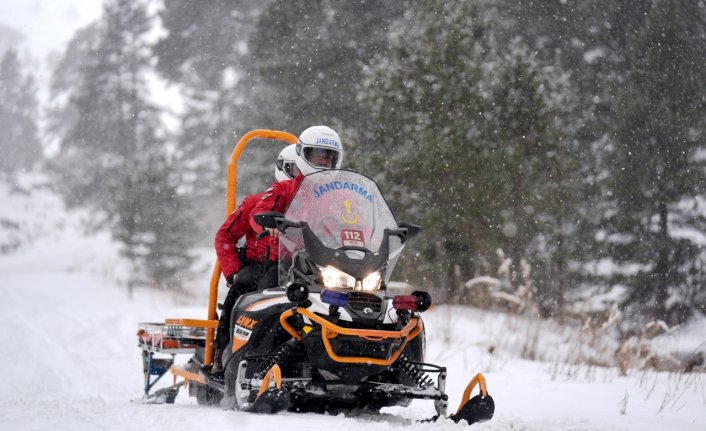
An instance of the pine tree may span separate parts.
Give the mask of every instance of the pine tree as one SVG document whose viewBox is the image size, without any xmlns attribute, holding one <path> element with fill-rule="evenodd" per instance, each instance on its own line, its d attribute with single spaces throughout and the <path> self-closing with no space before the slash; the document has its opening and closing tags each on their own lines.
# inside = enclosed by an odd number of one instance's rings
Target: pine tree
<svg viewBox="0 0 706 431">
<path fill-rule="evenodd" d="M 422 2 L 402 20 L 393 36 L 392 55 L 379 59 L 366 78 L 366 88 L 360 97 L 371 110 L 378 135 L 368 148 L 376 154 L 369 162 L 376 164 L 387 187 L 401 186 L 391 198 L 395 207 L 403 209 L 404 216 L 422 224 L 430 241 L 423 245 L 423 257 L 414 261 L 415 270 L 435 274 L 437 287 L 444 286 L 460 295 L 463 279 L 488 270 L 485 266 L 499 248 L 517 264 L 523 259 L 530 262 L 546 313 L 553 311 L 561 304 L 566 271 L 573 252 L 570 235 L 574 225 L 582 185 L 581 172 L 573 158 L 578 151 L 571 137 L 577 132 L 573 116 L 576 102 L 572 86 L 560 66 L 539 62 L 519 37 L 501 50 L 496 46 L 495 27 L 499 12 L 481 2 L 444 2 Z"/>
<path fill-rule="evenodd" d="M 194 178 L 193 191 L 195 198 L 208 199 L 217 195 L 219 203 L 224 193 L 227 161 L 235 143 L 236 135 L 253 128 L 274 126 L 246 124 L 242 115 L 245 91 L 239 86 L 246 75 L 243 69 L 244 58 L 248 55 L 246 43 L 255 24 L 259 13 L 269 2 L 260 0 L 210 1 L 196 7 L 190 0 L 174 0 L 166 3 L 158 14 L 167 33 L 154 47 L 154 53 L 158 60 L 157 69 L 171 81 L 177 83 L 184 89 L 185 107 L 182 119 L 182 131 L 179 137 L 179 149 L 190 162 L 188 168 Z"/>
<path fill-rule="evenodd" d="M 190 230 L 189 212 L 178 194 L 174 180 L 178 167 L 164 138 L 157 108 L 148 100 L 149 90 L 147 77 L 151 64 L 151 52 L 146 36 L 152 25 L 144 3 L 125 0 L 106 1 L 101 21 L 77 35 L 57 71 L 54 81 L 54 98 L 59 106 L 54 109 L 54 131 L 60 135 L 61 147 L 56 163 L 61 188 L 70 204 L 91 206 L 100 210 L 116 237 L 124 244 L 123 254 L 135 265 L 131 285 L 142 284 L 165 286 L 178 281 L 181 272 L 188 271 Z"/>
<path fill-rule="evenodd" d="M 370 172 L 376 172 L 399 217 L 421 224 L 429 241 L 424 244 L 419 258 L 412 265 L 438 288 L 455 291 L 459 280 L 453 281 L 454 267 L 468 268 L 486 246 L 496 242 L 500 233 L 494 226 L 499 217 L 494 201 L 501 179 L 488 163 L 493 155 L 484 148 L 484 113 L 490 108 L 482 93 L 483 66 L 489 63 L 489 33 L 476 2 L 439 2 L 420 2 L 401 19 L 392 30 L 391 55 L 378 57 L 377 62 L 368 70 L 360 98 L 370 111 L 376 134 L 366 146 L 367 153 L 371 155 L 366 163 Z"/>
<path fill-rule="evenodd" d="M 10 49 L 5 53 L 0 62 L 0 128 L 3 132 L 0 138 L 0 171 L 9 174 L 28 169 L 36 162 L 42 158 L 42 149 L 38 134 L 37 120 L 38 116 L 37 102 L 35 93 L 34 78 L 29 74 L 24 74 L 16 50 Z"/>
<path fill-rule="evenodd" d="M 122 220 L 114 231 L 117 238 L 124 244 L 123 253 L 134 265 L 137 270 L 130 283 L 160 288 L 180 288 L 184 279 L 189 275 L 193 257 L 190 251 L 196 233 L 186 197 L 178 192 L 183 181 L 180 174 L 175 171 L 171 161 L 162 154 L 156 153 L 135 161 L 140 164 L 134 176 L 126 177 L 126 187 L 135 191 L 126 195 L 117 204 Z"/>
<path fill-rule="evenodd" d="M 352 2 L 343 0 L 275 0 L 263 11 L 249 40 L 250 60 L 246 66 L 250 77 L 246 82 L 251 89 L 248 99 L 253 110 L 249 113 L 254 124 L 268 124 L 297 133 L 307 127 L 317 124 L 328 124 L 343 134 L 348 129 L 358 132 L 370 127 L 364 113 L 355 97 L 363 69 L 375 55 L 384 55 L 387 51 L 387 31 L 392 22 L 401 16 L 407 3 L 403 1 L 389 2 L 381 0 L 368 0 Z M 355 144 L 348 139 L 347 151 L 352 150 Z"/>
<path fill-rule="evenodd" d="M 248 52 L 244 45 L 250 35 L 261 9 L 268 5 L 270 1 L 254 0 L 214 0 L 195 7 L 191 0 L 172 0 L 165 3 L 158 13 L 167 34 L 155 44 L 154 52 L 158 60 L 158 69 L 172 81 L 182 83 L 193 89 L 209 90 L 221 90 L 225 73 L 240 72 L 242 57 Z"/>
<path fill-rule="evenodd" d="M 580 161 L 582 149 L 574 138 L 581 124 L 576 118 L 577 97 L 567 73 L 553 65 L 542 64 L 525 44 L 518 38 L 510 44 L 508 51 L 497 65 L 491 95 L 493 109 L 488 116 L 487 148 L 493 155 L 494 167 L 503 178 L 499 192 L 494 198 L 500 211 L 502 237 L 497 243 L 513 261 L 515 274 L 521 273 L 518 263 L 524 259 L 531 269 L 530 278 L 537 292 L 541 310 L 545 316 L 561 309 L 570 279 L 569 262 L 576 258 L 576 225 L 581 220 L 579 208 L 584 205 L 585 187 Z"/>
<path fill-rule="evenodd" d="M 168 1 L 159 14 L 168 35 L 155 46 L 159 70 L 171 80 L 181 85 L 187 98 L 179 147 L 190 160 L 190 168 L 196 181 L 192 189 L 204 199 L 221 198 L 227 158 L 237 137 L 254 128 L 282 129 L 295 133 L 313 124 L 329 124 L 345 136 L 349 161 L 355 159 L 356 131 L 369 127 L 355 98 L 363 64 L 375 53 L 384 52 L 387 42 L 386 35 L 388 24 L 402 13 L 406 3 L 371 0 L 360 2 L 338 1 L 305 2 L 297 1 L 213 1 L 195 9 L 187 0 Z M 272 181 L 272 156 L 266 151 L 255 151 L 254 162 L 241 165 L 239 171 L 249 179 L 240 183 L 242 192 L 256 192 Z M 303 18 L 317 25 L 301 25 Z M 305 58 L 312 60 L 307 66 Z"/>
<path fill-rule="evenodd" d="M 706 217 L 692 209 L 696 196 L 701 196 L 706 185 L 703 154 L 706 112 L 703 83 L 706 79 L 706 11 L 702 2 L 657 0 L 653 3 L 643 27 L 630 40 L 628 55 L 628 71 L 619 100 L 619 108 L 611 157 L 609 187 L 613 197 L 614 209 L 606 221 L 606 242 L 610 245 L 614 258 L 623 265 L 633 264 L 637 271 L 621 281 L 629 285 L 630 293 L 626 303 L 636 305 L 635 311 L 645 311 L 652 317 L 678 322 L 684 320 L 695 305 L 689 293 L 691 283 L 688 270 L 694 262 L 702 262 L 705 257 L 702 248 L 687 235 L 680 233 L 689 230 L 703 232 L 706 228 Z"/>
</svg>

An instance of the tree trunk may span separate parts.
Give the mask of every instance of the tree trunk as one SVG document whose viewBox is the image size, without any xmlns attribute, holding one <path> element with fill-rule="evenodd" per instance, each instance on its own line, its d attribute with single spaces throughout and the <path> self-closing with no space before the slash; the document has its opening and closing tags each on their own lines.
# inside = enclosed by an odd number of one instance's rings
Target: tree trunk
<svg viewBox="0 0 706 431">
<path fill-rule="evenodd" d="M 458 297 L 455 291 L 449 275 L 444 271 L 440 271 L 439 273 L 435 274 L 436 284 L 440 291 L 444 292 L 444 297 L 441 301 L 445 300 L 450 303 L 458 303 Z M 433 243 L 435 252 L 437 256 L 438 262 L 442 262 L 443 267 L 450 263 L 447 256 L 446 250 L 442 241 L 438 240 Z"/>
<path fill-rule="evenodd" d="M 670 251 L 668 233 L 668 215 L 667 206 L 664 201 L 660 201 L 659 206 L 659 220 L 658 243 L 658 258 L 655 270 L 655 279 L 656 283 L 655 302 L 653 310 L 653 317 L 657 319 L 666 320 L 666 304 L 668 293 L 669 255 Z"/>
</svg>

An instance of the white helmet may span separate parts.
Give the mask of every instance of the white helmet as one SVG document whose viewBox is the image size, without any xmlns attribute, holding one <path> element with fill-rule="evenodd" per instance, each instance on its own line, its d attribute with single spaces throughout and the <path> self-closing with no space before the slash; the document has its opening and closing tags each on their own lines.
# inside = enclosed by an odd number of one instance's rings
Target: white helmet
<svg viewBox="0 0 706 431">
<path fill-rule="evenodd" d="M 299 137 L 299 141 L 296 146 L 297 156 L 295 160 L 298 168 L 305 175 L 325 169 L 340 169 L 343 157 L 343 148 L 339 135 L 333 130 L 326 126 L 312 126 L 303 131 Z"/>
<path fill-rule="evenodd" d="M 277 182 L 295 178 L 298 174 L 299 170 L 296 165 L 295 159 L 297 158 L 296 146 L 289 144 L 278 155 L 275 168 L 275 178 Z"/>
</svg>

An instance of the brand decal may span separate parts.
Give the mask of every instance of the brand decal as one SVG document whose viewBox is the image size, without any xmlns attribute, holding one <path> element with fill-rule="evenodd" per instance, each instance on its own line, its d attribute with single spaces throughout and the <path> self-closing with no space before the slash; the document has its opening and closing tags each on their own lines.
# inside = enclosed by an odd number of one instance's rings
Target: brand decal
<svg viewBox="0 0 706 431">
<path fill-rule="evenodd" d="M 373 201 L 373 195 L 361 186 L 355 183 L 336 181 L 320 185 L 318 189 L 314 189 L 314 197 L 317 198 L 321 197 L 325 193 L 336 190 L 350 190 L 355 193 L 356 193 L 365 199 L 371 202 Z"/>
<path fill-rule="evenodd" d="M 252 329 L 258 322 L 255 320 L 241 315 L 238 319 L 237 318 L 236 324 L 245 328 Z"/>
<path fill-rule="evenodd" d="M 318 137 L 316 140 L 315 145 L 319 145 L 328 146 L 336 148 L 340 148 L 339 142 L 334 139 L 323 137 Z"/>
</svg>

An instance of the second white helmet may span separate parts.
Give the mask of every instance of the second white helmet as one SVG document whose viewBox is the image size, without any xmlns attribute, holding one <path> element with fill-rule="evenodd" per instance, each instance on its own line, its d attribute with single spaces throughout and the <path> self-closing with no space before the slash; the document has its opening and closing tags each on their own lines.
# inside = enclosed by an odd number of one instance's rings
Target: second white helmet
<svg viewBox="0 0 706 431">
<path fill-rule="evenodd" d="M 296 164 L 296 156 L 297 158 L 296 146 L 289 144 L 279 154 L 276 162 L 275 171 L 275 178 L 277 182 L 295 178 L 298 175 L 299 171 Z"/>
<path fill-rule="evenodd" d="M 303 131 L 299 137 L 299 141 L 296 146 L 296 164 L 300 171 L 305 175 L 325 169 L 340 169 L 343 157 L 343 147 L 339 135 L 332 129 L 326 126 L 312 126 Z"/>
</svg>

